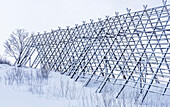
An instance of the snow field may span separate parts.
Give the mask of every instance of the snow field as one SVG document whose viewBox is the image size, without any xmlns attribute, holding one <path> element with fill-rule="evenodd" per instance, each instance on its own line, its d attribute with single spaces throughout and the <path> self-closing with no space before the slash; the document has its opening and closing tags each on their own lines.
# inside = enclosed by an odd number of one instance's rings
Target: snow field
<svg viewBox="0 0 170 107">
<path fill-rule="evenodd" d="M 131 88 L 127 88 L 118 99 L 115 99 L 115 95 L 114 94 L 119 87 L 119 85 L 112 86 L 114 85 L 108 84 L 104 89 L 104 93 L 95 93 L 96 88 L 95 85 L 97 84 L 91 84 L 87 87 L 83 87 L 83 82 L 76 82 L 68 76 L 62 75 L 58 72 L 52 72 L 54 71 L 43 73 L 42 74 L 42 70 L 33 69 L 29 68 L 23 68 L 25 67 L 20 68 L 6 65 L 0 65 L 0 105 L 2 105 L 2 107 L 40 107 L 38 106 L 45 107 L 153 107 L 157 106 L 163 107 L 161 106 L 168 107 L 169 105 L 169 99 L 167 98 L 162 101 L 160 100 L 162 99 L 157 95 L 153 94 L 149 95 L 155 97 L 155 100 L 151 99 L 147 96 L 147 102 L 143 105 L 134 104 L 134 100 L 138 92 L 139 91 L 134 89 L 133 93 Z M 160 104 L 159 101 L 160 101 L 162 102 Z"/>
</svg>

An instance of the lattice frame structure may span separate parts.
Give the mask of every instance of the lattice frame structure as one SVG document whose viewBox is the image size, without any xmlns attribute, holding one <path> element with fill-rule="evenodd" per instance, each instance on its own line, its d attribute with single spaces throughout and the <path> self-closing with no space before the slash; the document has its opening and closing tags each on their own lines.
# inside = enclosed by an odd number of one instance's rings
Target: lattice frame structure
<svg viewBox="0 0 170 107">
<path fill-rule="evenodd" d="M 21 65 L 25 65 L 29 64 L 29 67 L 36 68 L 40 65 L 49 69 L 57 71 L 67 75 L 75 79 L 75 81 L 81 80 L 85 80 L 85 86 L 87 86 L 94 81 L 99 81 L 100 83 L 96 91 L 101 93 L 106 83 L 120 84 L 120 88 L 117 94 L 116 98 L 120 97 L 119 96 L 126 87 L 132 87 L 140 90 L 137 100 L 142 103 L 149 92 L 157 93 L 163 96 L 170 96 L 170 89 L 169 85 L 170 81 L 170 24 L 170 5 L 166 5 L 166 1 L 163 1 L 163 6 L 147 9 L 147 6 L 144 6 L 144 10 L 136 12 L 131 12 L 131 10 L 127 8 L 127 14 L 120 15 L 116 11 L 116 16 L 112 17 L 106 16 L 106 19 L 102 20 L 101 18 L 97 23 L 90 19 L 90 23 L 86 23 L 85 20 L 82 25 L 77 25 L 72 28 L 63 29 L 59 28 L 48 33 L 40 34 L 31 36 L 26 45 L 22 54 L 22 57 L 20 61 L 16 61 L 16 63 Z M 32 62 L 31 59 L 34 55 L 35 57 Z M 36 55 L 33 54 L 37 51 Z"/>
</svg>

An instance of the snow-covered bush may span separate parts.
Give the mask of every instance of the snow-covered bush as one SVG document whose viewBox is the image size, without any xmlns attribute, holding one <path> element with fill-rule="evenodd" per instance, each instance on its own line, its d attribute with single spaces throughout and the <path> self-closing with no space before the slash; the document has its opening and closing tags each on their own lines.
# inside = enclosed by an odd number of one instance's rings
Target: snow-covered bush
<svg viewBox="0 0 170 107">
<path fill-rule="evenodd" d="M 0 55 L 0 64 L 4 64 L 11 65 L 10 62 L 11 61 L 6 60 L 8 59 L 2 58 Z"/>
</svg>

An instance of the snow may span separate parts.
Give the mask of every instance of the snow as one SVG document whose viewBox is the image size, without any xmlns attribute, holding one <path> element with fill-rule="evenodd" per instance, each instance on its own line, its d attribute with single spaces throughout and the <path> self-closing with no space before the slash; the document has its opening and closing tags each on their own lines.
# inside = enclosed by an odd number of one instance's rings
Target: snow
<svg viewBox="0 0 170 107">
<path fill-rule="evenodd" d="M 1 107 L 40 107 L 38 106 L 45 107 L 56 107 L 56 105 L 62 107 L 67 107 L 69 106 L 69 102 L 62 99 L 60 100 L 49 99 L 45 97 L 43 97 L 37 94 L 37 95 L 32 93 L 31 95 L 30 92 L 27 91 L 26 93 L 24 90 L 29 87 L 27 87 L 23 84 L 19 86 L 11 85 L 5 85 L 8 83 L 5 83 L 5 78 L 3 78 L 3 76 L 5 77 L 6 73 L 15 68 L 16 67 L 11 67 L 7 65 L 0 65 L 0 75 L 1 79 L 0 96 L 0 103 Z M 29 71 L 30 71 L 30 69 L 26 70 Z"/>
<path fill-rule="evenodd" d="M 43 70 L 28 68 L 23 68 L 25 67 L 20 68 L 12 66 L 4 65 L 0 64 L 0 107 L 114 107 L 143 107 L 158 106 L 156 107 L 166 106 L 168 107 L 170 103 L 168 97 L 166 98 L 162 98 L 158 95 L 155 94 L 148 96 L 146 101 L 148 102 L 143 105 L 139 105 L 134 103 L 134 99 L 136 96 L 137 90 L 132 91 L 132 90 L 127 88 L 127 91 L 121 95 L 119 99 L 115 99 L 115 95 L 114 94 L 119 87 L 119 85 L 113 87 L 113 85 L 109 86 L 109 85 L 104 88 L 106 89 L 104 89 L 106 93 L 95 93 L 96 89 L 96 86 L 97 82 L 91 83 L 88 87 L 84 87 L 83 84 L 84 79 L 79 79 L 82 81 L 77 82 L 76 82 L 68 76 L 62 75 L 58 72 L 49 71 L 51 72 L 49 73 L 47 72 L 48 76 L 42 73 Z M 151 96 L 155 99 L 155 100 L 151 99 Z M 129 93 L 131 94 L 126 94 Z"/>
<path fill-rule="evenodd" d="M 50 100 L 46 98 L 33 95 L 29 93 L 19 92 L 12 90 L 12 88 L 11 87 L 3 86 L 0 89 L 0 103 L 1 107 L 56 107 L 56 105 L 62 107 L 68 107 L 68 102 L 66 102 L 63 100 Z"/>
<path fill-rule="evenodd" d="M 19 68 L 12 66 L 4 65 L 0 65 L 0 106 L 5 107 L 40 107 L 38 106 L 45 107 L 57 107 L 55 106 L 62 107 L 79 107 L 80 102 L 79 99 L 81 95 L 79 94 L 83 94 L 84 90 L 81 83 L 76 83 L 68 77 L 64 76 L 57 72 L 51 72 L 48 77 L 49 78 L 42 78 L 42 74 L 38 70 L 29 68 Z M 93 90 L 92 88 L 89 90 Z M 17 74 L 22 74 L 20 75 Z"/>
</svg>

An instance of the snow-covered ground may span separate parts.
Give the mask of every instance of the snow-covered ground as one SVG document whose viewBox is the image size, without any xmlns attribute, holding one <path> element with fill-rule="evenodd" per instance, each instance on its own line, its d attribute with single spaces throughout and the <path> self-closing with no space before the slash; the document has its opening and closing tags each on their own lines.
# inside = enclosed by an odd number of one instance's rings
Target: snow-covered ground
<svg viewBox="0 0 170 107">
<path fill-rule="evenodd" d="M 154 106 L 166 107 L 170 106 L 169 104 L 169 100 L 165 98 L 164 102 L 159 102 L 159 96 L 155 97 L 155 101 L 154 102 L 153 100 L 151 104 L 146 104 L 142 105 L 134 104 L 133 99 L 135 95 L 135 93 L 131 93 L 131 96 L 126 96 L 126 93 L 123 93 L 121 97 L 119 99 L 115 99 L 114 95 L 112 92 L 116 90 L 116 88 L 112 88 L 106 87 L 107 90 L 111 90 L 106 93 L 95 93 L 96 87 L 92 85 L 88 87 L 83 87 L 83 83 L 81 82 L 76 82 L 69 77 L 64 75 L 62 75 L 58 72 L 43 73 L 39 70 L 28 68 L 19 68 L 12 66 L 4 65 L 0 65 L 0 107 L 140 107 L 138 106 L 145 107 L 156 107 Z"/>
<path fill-rule="evenodd" d="M 94 93 L 93 88 L 89 88 L 85 91 L 85 87 L 83 87 L 81 83 L 76 83 L 68 77 L 66 76 L 62 76 L 60 73 L 56 72 L 52 72 L 47 76 L 41 73 L 40 70 L 33 69 L 29 68 L 19 68 L 11 66 L 5 65 L 0 65 L 0 107 L 40 107 L 38 106 L 45 107 L 80 107 L 87 106 L 88 102 L 83 102 L 89 98 L 87 98 L 88 94 L 87 95 L 86 91 L 90 92 L 90 94 Z"/>
<path fill-rule="evenodd" d="M 49 99 L 44 96 L 45 97 L 42 97 L 43 95 L 36 93 L 38 94 L 34 94 L 32 90 L 32 94 L 29 90 L 28 84 L 27 86 L 26 83 L 15 83 L 20 81 L 13 77 L 15 74 L 11 73 L 15 71 L 15 67 L 11 67 L 7 65 L 0 65 L 0 107 L 56 107 L 56 105 L 58 106 L 65 107 L 69 106 L 69 102 L 64 100 Z M 22 71 L 25 72 L 26 75 L 26 72 L 32 71 L 34 70 L 29 69 L 25 69 Z M 21 81 L 23 81 L 22 78 Z M 38 86 L 37 87 L 38 89 Z"/>
<path fill-rule="evenodd" d="M 51 100 L 44 97 L 36 96 L 38 95 L 33 95 L 29 93 L 21 92 L 15 90 L 14 91 L 12 87 L 5 86 L 1 86 L 0 91 L 0 106 L 3 107 L 56 107 L 56 105 L 61 107 L 68 107 L 69 105 L 69 103 L 67 101 L 63 100 Z"/>
</svg>

